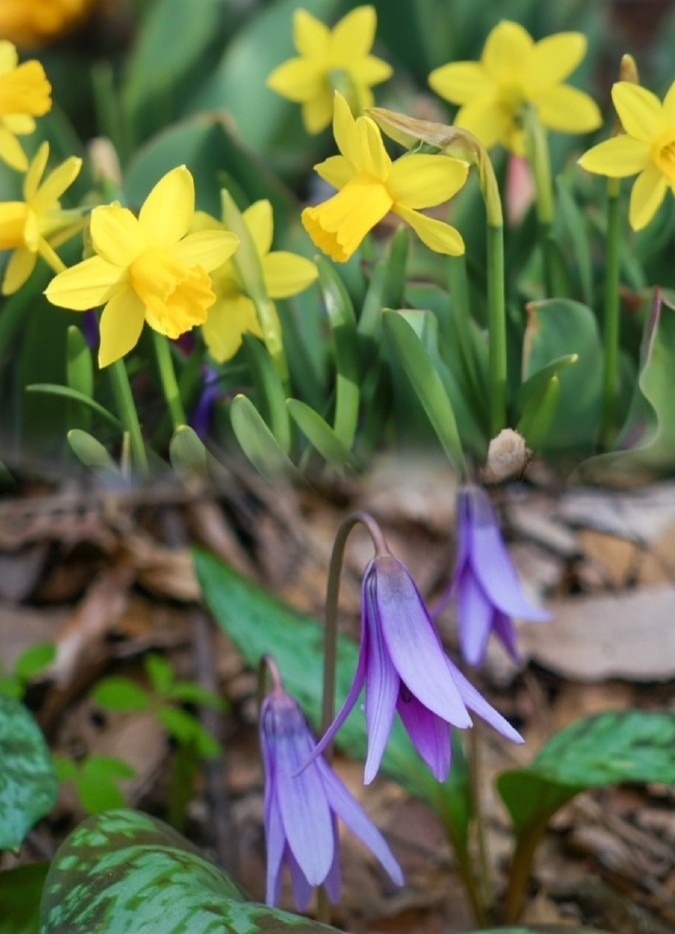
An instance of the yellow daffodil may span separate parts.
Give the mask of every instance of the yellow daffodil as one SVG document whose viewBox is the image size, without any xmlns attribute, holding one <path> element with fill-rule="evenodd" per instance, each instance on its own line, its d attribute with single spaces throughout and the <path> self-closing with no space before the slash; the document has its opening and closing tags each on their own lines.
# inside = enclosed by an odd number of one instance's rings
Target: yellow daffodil
<svg viewBox="0 0 675 934">
<path fill-rule="evenodd" d="M 629 209 L 629 222 L 634 230 L 642 229 L 649 223 L 662 203 L 668 189 L 675 195 L 675 81 L 671 86 L 662 103 L 653 93 L 634 83 L 621 81 L 612 87 L 612 98 L 624 132 L 593 147 L 579 159 L 580 165 L 588 171 L 612 178 L 622 178 L 639 173 L 632 187 Z"/>
<path fill-rule="evenodd" d="M 0 35 L 19 45 L 28 46 L 40 45 L 64 33 L 80 21 L 92 6 L 95 0 L 1 0 L 0 5 Z"/>
<path fill-rule="evenodd" d="M 213 288 L 216 294 L 216 301 L 209 311 L 208 317 L 202 328 L 205 341 L 212 356 L 217 362 L 225 362 L 235 354 L 241 345 L 243 334 L 249 332 L 262 339 L 263 334 L 254 303 L 247 293 L 245 285 L 232 260 L 211 273 Z M 273 299 L 287 298 L 307 288 L 319 276 L 316 267 L 310 260 L 286 251 L 270 251 L 273 237 L 273 219 L 272 206 L 268 200 L 260 200 L 242 212 L 242 217 L 259 257 L 267 296 Z"/>
<path fill-rule="evenodd" d="M 447 223 L 422 215 L 418 209 L 436 206 L 448 200 L 463 186 L 468 173 L 468 163 L 440 154 L 408 154 L 392 162 L 384 147 L 379 128 L 371 118 L 364 116 L 354 119 L 345 100 L 336 93 L 334 120 L 334 135 L 341 155 L 331 157 L 314 167 L 318 174 L 339 191 L 325 203 L 305 209 L 302 214 L 302 223 L 316 245 L 336 261 L 343 262 L 351 257 L 369 231 L 391 211 L 403 218 L 430 249 L 443 254 L 458 255 L 464 253 L 464 243 L 458 231 Z"/>
<path fill-rule="evenodd" d="M 57 275 L 46 289 L 47 298 L 55 305 L 79 311 L 105 304 L 100 323 L 99 365 L 103 367 L 122 357 L 136 345 L 145 322 L 156 331 L 173 338 L 203 323 L 216 297 L 208 273 L 221 265 L 235 252 L 239 241 L 235 235 L 221 229 L 188 233 L 194 218 L 194 181 L 188 169 L 182 166 L 168 172 L 154 187 L 142 206 L 138 217 L 118 203 L 94 208 L 91 217 L 91 238 L 94 255 Z"/>
<path fill-rule="evenodd" d="M 347 93 L 354 112 L 359 113 L 374 103 L 371 87 L 388 79 L 392 73 L 391 67 L 384 61 L 370 54 L 374 40 L 376 25 L 376 12 L 372 6 L 361 6 L 352 10 L 331 30 L 304 9 L 297 9 L 294 14 L 294 43 L 300 55 L 282 64 L 271 73 L 267 80 L 267 86 L 280 95 L 294 102 L 301 103 L 303 120 L 306 130 L 310 133 L 318 133 L 330 124 L 333 112 L 333 93 L 337 87 Z"/>
<path fill-rule="evenodd" d="M 500 142 L 519 155 L 525 155 L 525 143 L 522 122 L 523 108 L 529 105 L 536 109 L 538 119 L 543 126 L 553 130 L 571 133 L 584 133 L 597 128 L 601 122 L 600 110 L 589 95 L 562 82 L 574 71 L 585 55 L 587 44 L 585 35 L 575 32 L 559 33 L 535 42 L 524 28 L 515 22 L 501 21 L 490 33 L 485 43 L 480 62 L 463 61 L 440 66 L 429 75 L 429 82 L 434 91 L 448 101 L 461 105 L 455 120 L 456 125 L 473 132 L 487 148 Z"/>
<path fill-rule="evenodd" d="M 51 109 L 51 87 L 41 64 L 34 59 L 19 65 L 17 51 L 13 44 L 7 41 L 0 41 L 0 158 L 13 168 L 24 172 L 28 167 L 28 160 L 16 136 L 32 133 L 35 128 L 34 116 L 42 116 Z"/>
<path fill-rule="evenodd" d="M 79 213 L 62 210 L 59 199 L 76 178 L 81 168 L 81 158 L 71 157 L 43 178 L 49 155 L 49 145 L 45 142 L 39 148 L 24 179 L 23 188 L 24 201 L 0 203 L 0 250 L 14 250 L 6 268 L 2 284 L 2 295 L 13 294 L 26 282 L 35 267 L 38 255 L 42 256 L 55 271 L 61 268 L 60 260 L 54 254 L 54 248 L 67 240 L 83 226 Z"/>
</svg>

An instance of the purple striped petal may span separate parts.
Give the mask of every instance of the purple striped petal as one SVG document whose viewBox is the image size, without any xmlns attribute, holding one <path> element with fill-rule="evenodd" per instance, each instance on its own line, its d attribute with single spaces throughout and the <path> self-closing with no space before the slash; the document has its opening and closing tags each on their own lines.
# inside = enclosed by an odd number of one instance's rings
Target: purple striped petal
<svg viewBox="0 0 675 934">
<path fill-rule="evenodd" d="M 468 727 L 471 723 L 468 712 L 452 679 L 448 677 L 445 653 L 414 582 L 404 565 L 393 556 L 377 556 L 371 563 L 367 572 L 376 575 L 376 591 L 375 596 L 377 616 L 391 660 L 401 679 L 413 695 L 423 704 L 447 722 L 459 727 Z"/>
<path fill-rule="evenodd" d="M 332 809 L 344 822 L 354 834 L 377 858 L 392 880 L 398 885 L 403 885 L 403 875 L 400 867 L 383 836 L 361 806 L 350 793 L 344 784 L 334 773 L 322 759 L 317 764 L 328 800 Z"/>
<path fill-rule="evenodd" d="M 448 658 L 447 664 L 467 707 L 488 723 L 504 737 L 516 743 L 521 744 L 525 742 L 523 738 L 502 715 L 497 712 Z"/>
<path fill-rule="evenodd" d="M 309 904 L 312 895 L 313 887 L 308 881 L 303 871 L 290 848 L 287 848 L 286 858 L 290 869 L 294 900 L 297 907 L 300 911 L 306 910 Z"/>
<path fill-rule="evenodd" d="M 364 771 L 364 783 L 369 784 L 377 774 L 392 726 L 400 684 L 400 678 L 391 661 L 379 622 L 375 598 L 376 576 L 365 573 L 362 598 L 364 611 L 365 630 L 368 634 L 368 650 L 366 662 L 366 718 L 368 737 L 368 748 Z"/>
<path fill-rule="evenodd" d="M 517 645 L 516 631 L 510 617 L 504 614 L 500 610 L 495 610 L 493 620 L 493 630 L 495 634 L 502 642 L 506 650 L 514 660 L 518 661 L 522 658 Z"/>
<path fill-rule="evenodd" d="M 267 795 L 267 789 L 273 784 L 268 774 L 266 782 L 265 818 L 264 822 L 266 845 L 266 902 L 270 905 L 276 905 L 279 900 L 282 867 L 284 852 L 287 848 L 278 802 L 273 794 Z"/>
<path fill-rule="evenodd" d="M 507 615 L 516 616 L 535 621 L 549 621 L 550 614 L 530 603 L 526 598 L 508 552 L 503 541 L 496 516 L 486 493 L 478 487 L 471 487 L 466 491 L 471 507 L 471 539 L 470 543 L 471 565 L 478 581 L 493 605 Z"/>
<path fill-rule="evenodd" d="M 341 894 L 341 874 L 339 860 L 339 847 L 337 825 L 335 820 L 334 825 L 334 831 L 336 842 L 333 863 L 329 872 L 324 882 L 324 886 L 330 900 L 334 904 L 339 902 Z"/>
<path fill-rule="evenodd" d="M 397 704 L 397 710 L 413 744 L 438 781 L 444 781 L 447 777 L 451 762 L 450 728 L 445 721 L 430 711 L 412 696 L 405 696 L 403 690 Z"/>
<path fill-rule="evenodd" d="M 493 622 L 494 609 L 474 575 L 470 567 L 467 567 L 459 579 L 457 587 L 457 613 L 459 642 L 463 657 L 470 665 L 479 665 L 483 658 Z"/>
</svg>

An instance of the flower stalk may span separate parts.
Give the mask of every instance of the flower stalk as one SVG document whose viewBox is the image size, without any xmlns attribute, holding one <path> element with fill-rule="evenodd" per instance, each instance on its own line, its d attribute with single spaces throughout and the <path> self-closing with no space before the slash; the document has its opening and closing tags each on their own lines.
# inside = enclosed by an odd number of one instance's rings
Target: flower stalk
<svg viewBox="0 0 675 934">
<path fill-rule="evenodd" d="M 152 336 L 160 380 L 163 392 L 171 418 L 174 430 L 187 423 L 187 420 L 177 380 L 169 343 L 165 336 L 152 329 Z"/>
<path fill-rule="evenodd" d="M 551 175 L 550 155 L 546 131 L 533 108 L 527 107 L 524 112 L 524 122 L 527 157 L 532 170 L 535 184 L 536 208 L 540 243 L 543 257 L 545 294 L 548 298 L 564 295 L 564 285 L 561 279 L 556 243 L 552 231 L 554 215 L 554 204 Z"/>
<path fill-rule="evenodd" d="M 600 443 L 603 449 L 607 450 L 611 448 L 616 429 L 616 398 L 618 382 L 618 370 L 620 331 L 619 276 L 620 268 L 619 256 L 620 236 L 620 210 L 619 206 L 620 184 L 619 179 L 609 178 L 607 185 L 607 219 L 605 299 L 604 304 L 602 413 Z"/>
</svg>

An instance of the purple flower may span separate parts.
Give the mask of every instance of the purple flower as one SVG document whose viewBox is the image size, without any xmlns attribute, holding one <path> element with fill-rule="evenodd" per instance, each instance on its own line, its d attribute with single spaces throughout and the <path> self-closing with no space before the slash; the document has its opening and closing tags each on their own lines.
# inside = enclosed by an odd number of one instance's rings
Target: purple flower
<svg viewBox="0 0 675 934">
<path fill-rule="evenodd" d="M 303 769 L 316 743 L 298 704 L 298 702 L 277 685 L 263 702 L 260 720 L 261 741 L 265 776 L 264 818 L 267 852 L 266 902 L 272 905 L 278 903 L 283 862 L 290 867 L 295 902 L 301 911 L 307 907 L 313 886 L 324 885 L 331 901 L 336 902 L 340 894 L 339 846 L 336 817 L 340 817 L 379 860 L 393 881 L 399 885 L 403 884 L 402 872 L 382 835 L 322 757 L 318 757 Z"/>
<path fill-rule="evenodd" d="M 370 783 L 378 770 L 390 732 L 395 711 L 399 714 L 414 746 L 439 781 L 445 780 L 449 771 L 451 756 L 450 726 L 465 728 L 472 725 L 469 709 L 485 720 L 504 736 L 515 742 L 524 742 L 519 734 L 479 693 L 448 658 L 413 579 L 404 564 L 390 554 L 382 554 L 375 557 L 367 567 L 362 584 L 362 636 L 356 672 L 343 706 L 313 754 L 323 750 L 347 717 L 365 685 L 365 711 L 368 736 L 368 748 L 363 782 Z"/>
<path fill-rule="evenodd" d="M 223 388 L 220 381 L 220 376 L 217 371 L 209 367 L 203 367 L 203 387 L 196 404 L 189 418 L 189 424 L 203 442 L 207 438 L 212 424 L 215 405 L 223 394 Z"/>
<path fill-rule="evenodd" d="M 550 620 L 550 614 L 532 605 L 525 597 L 516 572 L 504 544 L 496 515 L 487 494 L 480 487 L 468 486 L 459 491 L 457 504 L 458 524 L 458 552 L 456 566 L 446 600 L 442 598 L 437 613 L 452 595 L 456 595 L 459 641 L 462 655 L 469 664 L 476 665 L 483 660 L 489 635 L 493 631 L 513 658 L 518 658 L 515 632 L 512 617 L 544 622 Z"/>
</svg>

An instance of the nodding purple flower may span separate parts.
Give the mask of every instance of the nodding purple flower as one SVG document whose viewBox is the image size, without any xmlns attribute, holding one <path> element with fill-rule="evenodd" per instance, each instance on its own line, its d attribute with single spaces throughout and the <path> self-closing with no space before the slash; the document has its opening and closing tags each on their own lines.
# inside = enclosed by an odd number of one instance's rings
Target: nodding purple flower
<svg viewBox="0 0 675 934">
<path fill-rule="evenodd" d="M 315 741 L 297 701 L 277 684 L 263 701 L 260 719 L 260 731 L 265 777 L 264 819 L 267 851 L 266 902 L 272 905 L 278 903 L 283 863 L 290 867 L 294 898 L 300 911 L 307 907 L 314 886 L 324 885 L 331 901 L 336 902 L 340 894 L 339 844 L 336 818 L 340 817 L 351 830 L 373 852 L 396 885 L 403 885 L 402 871 L 382 835 L 342 782 L 320 755 L 303 769 L 315 745 Z"/>
<path fill-rule="evenodd" d="M 440 611 L 452 596 L 456 596 L 459 643 L 462 655 L 469 664 L 476 665 L 482 661 L 491 631 L 499 639 L 512 657 L 519 658 L 512 617 L 544 622 L 550 620 L 550 614 L 530 603 L 524 594 L 516 572 L 503 541 L 497 517 L 486 492 L 478 486 L 468 486 L 459 491 L 457 504 L 458 526 L 458 553 L 454 574 L 446 595 L 442 598 L 436 612 Z"/>
<path fill-rule="evenodd" d="M 215 404 L 223 394 L 223 389 L 218 372 L 211 367 L 203 367 L 203 387 L 196 404 L 188 420 L 190 425 L 202 441 L 206 440 L 212 424 Z"/>
<path fill-rule="evenodd" d="M 519 734 L 479 693 L 448 658 L 421 596 L 406 566 L 390 554 L 379 554 L 367 566 L 362 585 L 362 638 L 355 676 L 342 708 L 314 751 L 314 756 L 325 748 L 347 717 L 365 685 L 365 711 L 368 736 L 368 749 L 363 780 L 368 785 L 378 771 L 396 711 L 400 716 L 413 744 L 436 778 L 441 782 L 447 777 L 451 761 L 450 726 L 465 728 L 472 726 L 469 710 L 475 713 L 513 742 L 524 742 Z"/>
</svg>

